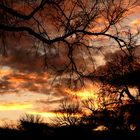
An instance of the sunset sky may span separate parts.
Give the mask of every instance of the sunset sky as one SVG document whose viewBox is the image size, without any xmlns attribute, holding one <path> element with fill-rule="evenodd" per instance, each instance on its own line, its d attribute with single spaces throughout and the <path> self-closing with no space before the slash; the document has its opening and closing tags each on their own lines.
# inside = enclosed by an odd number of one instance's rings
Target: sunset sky
<svg viewBox="0 0 140 140">
<path fill-rule="evenodd" d="M 33 56 L 28 56 L 27 52 L 26 52 L 20 48 L 20 46 L 15 49 L 13 48 L 10 49 L 10 56 L 4 58 L 0 55 L 0 125 L 4 123 L 6 121 L 14 121 L 18 119 L 22 114 L 26 113 L 35 114 L 39 114 L 43 116 L 45 118 L 49 120 L 49 118 L 55 117 L 55 114 L 53 113 L 58 107 L 61 101 L 66 97 L 67 97 L 74 94 L 70 91 L 65 89 L 61 83 L 59 83 L 59 79 L 56 78 L 54 84 L 53 82 L 54 78 L 53 76 L 48 74 L 46 70 L 45 72 L 42 67 L 42 63 L 40 63 L 41 59 Z M 138 5 L 133 9 L 125 22 L 131 26 L 134 30 L 134 32 L 136 27 L 140 27 L 140 5 L 138 2 Z M 97 97 L 94 92 L 97 92 L 97 87 L 94 87 L 96 91 L 90 90 L 94 88 L 87 85 L 87 88 L 80 90 L 78 95 L 82 100 L 88 97 L 88 96 L 92 96 L 95 98 Z M 96 59 L 98 65 L 99 65 L 103 64 L 104 60 L 103 61 L 103 56 L 97 56 Z M 28 43 L 27 39 L 23 45 L 23 46 L 27 47 Z"/>
</svg>

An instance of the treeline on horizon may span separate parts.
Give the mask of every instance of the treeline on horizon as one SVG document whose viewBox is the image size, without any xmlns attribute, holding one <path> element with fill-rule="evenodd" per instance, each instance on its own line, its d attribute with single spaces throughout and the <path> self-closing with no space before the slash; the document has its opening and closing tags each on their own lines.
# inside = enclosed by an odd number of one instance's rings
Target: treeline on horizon
<svg viewBox="0 0 140 140">
<path fill-rule="evenodd" d="M 105 109 L 100 111 L 97 111 L 92 114 L 88 116 L 82 116 L 79 121 L 77 117 L 67 115 L 67 117 L 63 118 L 63 116 L 57 116 L 57 118 L 53 120 L 53 124 L 45 123 L 42 117 L 38 115 L 25 114 L 18 119 L 17 122 L 16 126 L 11 127 L 13 126 L 7 124 L 2 127 L 0 127 L 0 138 L 1 140 L 18 139 L 22 140 L 43 139 L 82 139 L 89 140 L 87 139 L 107 140 L 111 140 L 126 139 L 130 139 L 139 140 L 140 138 L 140 122 L 139 111 L 140 103 L 136 104 L 127 104 L 122 106 L 115 110 L 109 110 Z M 103 129 L 99 131 L 98 132 L 96 128 L 98 128 L 101 127 L 105 129 Z M 73 123 L 69 123 L 72 122 L 73 120 Z"/>
</svg>

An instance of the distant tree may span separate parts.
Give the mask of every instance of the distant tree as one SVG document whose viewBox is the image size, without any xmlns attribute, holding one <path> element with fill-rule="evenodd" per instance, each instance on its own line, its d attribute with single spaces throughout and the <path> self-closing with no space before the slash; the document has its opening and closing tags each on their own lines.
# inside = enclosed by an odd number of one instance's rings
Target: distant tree
<svg viewBox="0 0 140 140">
<path fill-rule="evenodd" d="M 79 102 L 64 100 L 63 100 L 60 105 L 60 107 L 56 112 L 56 117 L 53 121 L 55 125 L 60 126 L 75 126 L 80 124 L 81 122 L 82 110 L 80 105 Z"/>
</svg>

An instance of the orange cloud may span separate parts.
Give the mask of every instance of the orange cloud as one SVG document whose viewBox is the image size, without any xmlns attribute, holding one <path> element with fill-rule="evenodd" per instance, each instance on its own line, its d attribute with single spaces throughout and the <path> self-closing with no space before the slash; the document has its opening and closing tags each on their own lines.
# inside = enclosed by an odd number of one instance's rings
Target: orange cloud
<svg viewBox="0 0 140 140">
<path fill-rule="evenodd" d="M 11 89 L 13 92 L 13 90 L 18 92 L 18 91 L 22 90 L 38 92 L 47 93 L 48 86 L 50 82 L 48 81 L 49 79 L 48 74 L 44 72 L 45 73 L 41 72 L 39 73 L 31 72 L 33 73 L 24 72 L 20 72 L 22 71 L 11 69 L 13 68 L 3 66 L 2 68 L 1 66 L 0 73 L 1 73 L 0 78 L 0 86 L 1 90 L 0 92 L 3 93 L 8 93 L 5 91 L 9 91 L 10 93 Z"/>
</svg>

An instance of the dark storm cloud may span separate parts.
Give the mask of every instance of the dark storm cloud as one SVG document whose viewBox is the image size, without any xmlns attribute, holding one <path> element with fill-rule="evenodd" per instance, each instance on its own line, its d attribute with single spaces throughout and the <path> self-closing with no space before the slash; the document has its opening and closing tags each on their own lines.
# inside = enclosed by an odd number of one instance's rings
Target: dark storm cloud
<svg viewBox="0 0 140 140">
<path fill-rule="evenodd" d="M 26 37 L 22 37 L 21 40 L 18 35 L 17 38 L 15 38 L 10 36 L 9 35 L 5 46 L 6 48 L 6 52 L 7 56 L 5 57 L 0 56 L 0 64 L 2 65 L 6 65 L 15 69 L 17 69 L 21 71 L 37 72 L 41 72 L 48 69 L 49 67 L 49 70 L 59 70 L 65 67 L 65 65 L 69 62 L 68 57 L 68 50 L 65 44 L 65 43 L 60 42 L 55 44 L 51 46 L 48 46 L 40 42 L 39 44 L 36 40 L 33 40 L 30 36 Z M 2 47 L 4 45 L 0 43 Z"/>
<path fill-rule="evenodd" d="M 37 57 L 34 53 L 33 55 L 31 51 L 30 53 L 29 51 L 22 48 L 14 47 L 16 48 L 12 48 L 12 50 L 8 50 L 8 54 L 9 53 L 7 57 L 5 58 L 0 58 L 2 59 L 1 61 L 1 65 L 6 65 L 15 69 L 18 69 L 22 71 L 27 71 L 36 72 L 40 70 L 41 72 L 42 68 L 42 58 L 38 56 Z"/>
</svg>

